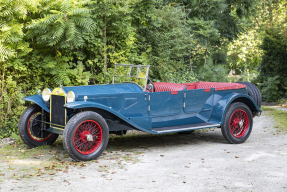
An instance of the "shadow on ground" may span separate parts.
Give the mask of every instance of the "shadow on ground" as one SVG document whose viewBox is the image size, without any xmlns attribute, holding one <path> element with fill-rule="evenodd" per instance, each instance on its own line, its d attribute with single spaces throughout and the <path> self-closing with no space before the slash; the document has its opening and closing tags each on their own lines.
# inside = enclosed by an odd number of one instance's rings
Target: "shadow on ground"
<svg viewBox="0 0 287 192">
<path fill-rule="evenodd" d="M 154 147 L 161 147 L 163 146 L 168 147 L 172 146 L 176 147 L 184 144 L 195 145 L 199 145 L 199 144 L 208 142 L 211 143 L 226 143 L 226 142 L 221 133 L 220 129 L 210 129 L 206 130 L 202 130 L 196 131 L 190 134 L 180 134 L 176 133 L 157 135 L 147 134 L 149 133 L 134 132 L 134 131 L 123 136 L 110 136 L 109 143 L 107 149 L 109 151 L 116 149 L 126 150 L 130 150 L 138 148 L 142 148 L 146 149 Z"/>
</svg>

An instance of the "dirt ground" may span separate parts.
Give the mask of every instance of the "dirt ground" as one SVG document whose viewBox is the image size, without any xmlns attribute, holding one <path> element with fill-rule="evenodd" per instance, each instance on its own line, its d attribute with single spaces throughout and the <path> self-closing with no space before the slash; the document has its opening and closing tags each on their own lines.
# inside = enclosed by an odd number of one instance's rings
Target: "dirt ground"
<svg viewBox="0 0 287 192">
<path fill-rule="evenodd" d="M 65 172 L 59 172 L 54 175 L 43 175 L 38 177 L 24 178 L 20 180 L 12 179 L 7 179 L 0 183 L 0 191 L 114 191 L 217 191 L 287 191 L 287 135 L 279 132 L 274 126 L 272 120 L 263 114 L 263 116 L 254 118 L 254 126 L 250 137 L 245 143 L 237 145 L 227 143 L 222 136 L 220 129 L 209 129 L 206 131 L 199 131 L 189 135 L 169 134 L 158 136 L 148 134 L 134 135 L 118 140 L 124 142 L 123 148 L 130 149 L 124 152 L 120 150 L 113 150 L 116 146 L 109 146 L 106 153 L 99 158 L 96 162 L 88 163 L 84 166 L 71 167 Z M 124 160 L 119 161 L 115 156 L 122 155 Z M 37 165 L 41 168 L 41 163 Z"/>
</svg>

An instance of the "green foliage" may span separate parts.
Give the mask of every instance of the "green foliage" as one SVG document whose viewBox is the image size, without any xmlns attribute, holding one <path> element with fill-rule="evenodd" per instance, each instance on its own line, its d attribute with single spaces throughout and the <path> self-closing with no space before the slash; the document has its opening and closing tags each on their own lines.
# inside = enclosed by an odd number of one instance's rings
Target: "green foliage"
<svg viewBox="0 0 287 192">
<path fill-rule="evenodd" d="M 287 79 L 287 73 L 286 75 L 287 67 L 287 39 L 286 39 L 280 34 L 276 31 L 270 31 L 272 30 L 268 31 L 265 37 L 261 46 L 261 49 L 262 47 L 264 53 L 260 67 L 261 76 L 268 77 L 280 76 L 282 78 Z"/>
<path fill-rule="evenodd" d="M 168 78 L 168 82 L 179 83 L 179 84 L 184 83 L 188 83 L 195 82 L 199 81 L 196 74 L 192 71 L 183 71 L 181 72 L 167 73 L 166 76 Z"/>
<path fill-rule="evenodd" d="M 3 76 L 0 82 L 1 86 L 2 84 L 2 89 L 0 103 L 0 114 L 1 112 L 0 121 L 0 138 L 9 136 L 11 133 L 17 131 L 17 126 L 19 118 L 25 107 L 23 106 L 24 102 L 22 99 L 24 95 L 23 94 L 21 88 L 17 86 L 17 82 L 16 81 L 12 79 L 12 76 L 8 76 L 8 77 L 4 79 Z"/>
<path fill-rule="evenodd" d="M 96 25 L 91 16 L 91 10 L 84 7 L 83 8 L 84 4 L 79 1 L 74 0 L 74 1 L 65 0 L 63 1 L 58 1 L 50 6 L 48 10 L 43 10 L 44 17 L 34 20 L 32 20 L 31 24 L 26 27 L 29 29 L 29 38 L 35 38 L 36 41 L 41 44 L 46 44 L 49 46 L 55 46 L 58 48 L 79 48 L 85 46 L 85 41 L 83 37 L 83 34 L 90 32 L 94 33 Z"/>
<path fill-rule="evenodd" d="M 152 67 L 150 74 L 152 78 L 157 79 L 163 81 L 167 81 L 168 78 L 166 74 L 177 71 L 184 67 L 184 58 L 188 53 L 188 48 L 192 46 L 192 39 L 185 33 L 187 29 L 184 23 L 184 15 L 178 7 L 174 7 L 169 5 L 158 5 L 162 8 L 154 10 L 155 14 L 151 19 L 150 17 L 149 23 L 139 26 L 137 32 L 137 46 L 138 50 L 146 55 L 147 61 Z"/>
<path fill-rule="evenodd" d="M 262 98 L 267 101 L 275 101 L 281 98 L 287 90 L 287 84 L 285 81 L 282 86 L 282 83 L 280 80 L 280 76 L 273 76 L 275 77 L 270 77 L 265 81 L 264 81 L 260 87 L 261 87 Z M 281 86 L 282 87 L 284 88 L 282 90 Z M 285 96 L 287 96 L 286 94 Z"/>
<path fill-rule="evenodd" d="M 260 75 L 258 77 L 257 81 L 262 82 L 264 86 L 262 90 L 263 98 L 270 101 L 278 100 L 282 96 L 287 93 L 286 87 L 287 77 L 286 70 L 287 72 L 287 38 L 285 38 L 283 34 L 274 29 L 270 29 L 267 33 L 265 37 L 261 46 L 263 50 L 263 54 L 262 61 L 259 67 L 260 71 Z"/>
<path fill-rule="evenodd" d="M 207 65 L 203 68 L 200 69 L 198 73 L 198 78 L 200 81 L 217 82 L 228 82 L 228 77 L 227 79 L 228 74 L 227 70 L 221 65 L 213 65 L 212 60 L 213 59 L 209 58 L 207 60 Z"/>
</svg>

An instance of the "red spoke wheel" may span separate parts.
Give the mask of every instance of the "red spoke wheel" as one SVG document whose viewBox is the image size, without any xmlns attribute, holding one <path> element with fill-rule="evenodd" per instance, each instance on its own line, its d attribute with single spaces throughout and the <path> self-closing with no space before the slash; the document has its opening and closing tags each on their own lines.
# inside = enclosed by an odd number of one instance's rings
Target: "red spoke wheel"
<svg viewBox="0 0 287 192">
<path fill-rule="evenodd" d="M 233 136 L 239 138 L 245 135 L 249 128 L 249 119 L 247 113 L 243 110 L 239 109 L 235 111 L 234 111 L 230 118 L 229 125 L 230 131 Z"/>
<path fill-rule="evenodd" d="M 27 108 L 23 113 L 20 119 L 18 124 L 18 128 L 20 136 L 24 143 L 25 143 L 30 147 L 36 147 L 45 144 L 49 144 L 49 145 L 54 143 L 58 137 L 58 134 L 51 133 L 46 131 L 41 131 L 41 120 L 41 115 L 42 110 L 38 105 L 34 104 Z M 49 114 L 44 114 L 47 115 L 46 119 L 49 119 Z"/>
<path fill-rule="evenodd" d="M 252 113 L 248 106 L 243 103 L 239 102 L 235 103 L 233 103 L 229 106 L 225 115 L 225 118 L 221 129 L 224 137 L 229 143 L 232 143 L 237 144 L 245 142 L 248 138 L 252 130 L 253 121 L 252 117 Z"/>
<path fill-rule="evenodd" d="M 95 159 L 102 154 L 108 144 L 109 134 L 108 126 L 104 118 L 97 113 L 89 111 L 85 111 L 87 112 L 82 112 L 77 114 L 70 119 L 66 126 L 64 130 L 63 137 L 63 144 L 66 151 L 70 156 L 72 158 L 77 161 L 87 161 Z"/>
<path fill-rule="evenodd" d="M 79 153 L 84 154 L 90 154 L 96 151 L 100 145 L 102 141 L 102 129 L 101 127 L 96 121 L 92 120 L 87 120 L 83 122 L 76 128 L 73 138 L 73 143 L 75 148 Z"/>
</svg>

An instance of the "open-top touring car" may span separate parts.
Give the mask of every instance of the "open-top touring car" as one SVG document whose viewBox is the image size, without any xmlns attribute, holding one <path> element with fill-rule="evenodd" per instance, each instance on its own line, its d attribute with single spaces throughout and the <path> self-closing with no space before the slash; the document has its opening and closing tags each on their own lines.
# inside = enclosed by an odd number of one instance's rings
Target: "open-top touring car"
<svg viewBox="0 0 287 192">
<path fill-rule="evenodd" d="M 221 128 L 224 138 L 230 143 L 240 144 L 246 141 L 252 130 L 254 116 L 260 115 L 261 95 L 256 86 L 248 82 L 231 83 L 199 82 L 181 84 L 162 82 L 153 82 L 148 78 L 149 66 L 116 64 L 113 84 L 64 87 L 58 87 L 53 90 L 46 88 L 38 95 L 27 96 L 23 99 L 34 103 L 23 112 L 18 127 L 21 138 L 30 148 L 45 144 L 52 144 L 57 138 L 59 134 L 63 134 L 63 145 L 68 154 L 76 161 L 85 161 L 95 159 L 104 151 L 108 143 L 109 133 L 124 134 L 128 130 L 134 129 L 153 134 L 159 134 L 177 132 L 189 133 L 197 129 L 217 127 Z M 115 83 L 120 79 L 127 81 L 135 80 L 134 83 L 128 82 Z"/>
</svg>

